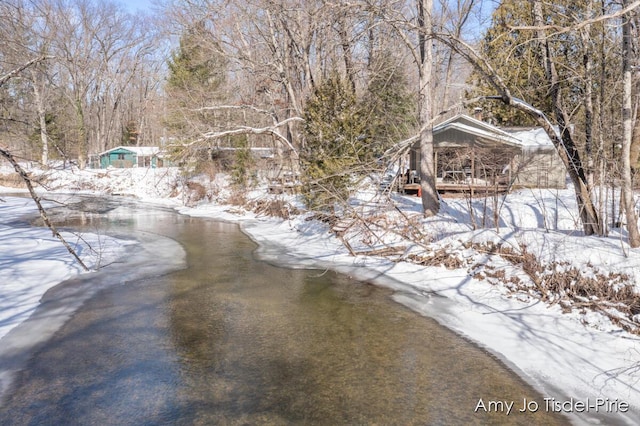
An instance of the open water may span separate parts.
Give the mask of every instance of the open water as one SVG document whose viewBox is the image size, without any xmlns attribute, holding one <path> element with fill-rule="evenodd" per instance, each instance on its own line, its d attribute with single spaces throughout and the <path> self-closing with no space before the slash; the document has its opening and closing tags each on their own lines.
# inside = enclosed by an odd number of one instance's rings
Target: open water
<svg viewBox="0 0 640 426">
<path fill-rule="evenodd" d="M 478 401 L 515 401 L 516 412 L 524 398 L 542 401 L 542 397 L 490 354 L 456 334 L 392 301 L 390 291 L 328 271 L 281 268 L 255 259 L 255 244 L 233 224 L 179 215 L 173 212 L 114 200 L 97 202 L 86 200 L 69 208 L 58 209 L 58 219 L 64 218 L 67 225 L 93 232 L 114 232 L 128 238 L 155 233 L 178 241 L 186 252 L 186 269 L 154 275 L 153 270 L 164 270 L 150 258 L 145 263 L 146 277 L 127 280 L 135 266 L 125 262 L 107 266 L 102 273 L 112 278 L 110 285 L 102 285 L 46 343 L 37 347 L 24 362 L 0 408 L 0 425 L 194 425 L 224 424 L 327 425 L 356 424 L 400 425 L 495 424 L 566 424 L 566 418 L 541 411 L 527 414 L 475 411 Z M 88 284 L 71 281 L 60 285 L 46 300 L 64 291 Z M 45 305 L 38 314 L 47 314 Z"/>
</svg>

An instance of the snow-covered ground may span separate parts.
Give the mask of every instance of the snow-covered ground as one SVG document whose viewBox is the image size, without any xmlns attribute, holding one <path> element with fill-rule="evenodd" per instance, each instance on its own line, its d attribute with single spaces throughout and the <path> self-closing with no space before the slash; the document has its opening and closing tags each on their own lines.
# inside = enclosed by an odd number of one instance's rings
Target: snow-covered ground
<svg viewBox="0 0 640 426">
<path fill-rule="evenodd" d="M 542 302 L 523 291 L 511 292 L 509 282 L 528 280 L 520 268 L 501 257 L 473 248 L 469 243 L 497 242 L 520 249 L 524 247 L 544 265 L 556 263 L 582 271 L 586 276 L 612 272 L 625 274 L 639 288 L 640 250 L 627 247 L 621 234 L 613 233 L 608 238 L 582 237 L 576 220 L 575 200 L 571 190 L 524 190 L 510 194 L 503 202 L 498 227 L 473 229 L 472 223 L 480 224 L 483 217 L 492 218 L 491 205 L 485 206 L 482 200 L 475 200 L 474 215 L 470 215 L 468 199 L 446 199 L 437 217 L 424 220 L 419 216 L 419 199 L 412 197 L 396 197 L 400 209 L 420 233 L 419 244 L 407 245 L 399 235 L 416 231 L 399 225 L 398 212 L 375 203 L 372 194 L 363 193 L 357 203 L 378 214 L 384 225 L 372 234 L 353 226 L 342 233 L 355 256 L 325 223 L 311 220 L 305 215 L 295 215 L 286 220 L 262 216 L 221 202 L 227 195 L 223 180 L 203 184 L 205 198 L 195 202 L 177 181 L 177 173 L 165 169 L 143 170 L 55 172 L 49 184 L 54 191 L 89 190 L 99 193 L 129 193 L 145 200 L 173 205 L 183 214 L 212 217 L 239 222 L 245 232 L 261 245 L 258 256 L 293 267 L 329 268 L 396 289 L 394 299 L 423 314 L 430 316 L 489 350 L 539 390 L 545 399 L 537 401 L 540 410 L 574 411 L 572 418 L 575 422 L 640 424 L 640 337 L 625 331 L 604 315 L 579 307 L 570 310 L 560 303 Z M 23 320 L 47 287 L 80 272 L 46 230 L 12 228 L 11 221 L 20 214 L 31 211 L 30 201 L 5 198 L 7 203 L 0 203 L 0 286 L 0 333 Z M 460 261 L 452 266 L 425 266 L 394 259 L 356 254 L 386 245 L 401 246 L 405 257 L 427 251 L 444 251 Z M 109 240 L 113 247 L 112 256 L 119 255 L 119 242 Z M 265 193 L 257 191 L 248 197 L 261 197 Z"/>
<path fill-rule="evenodd" d="M 38 305 L 43 294 L 51 287 L 63 281 L 85 272 L 56 237 L 47 228 L 28 227 L 19 220 L 26 215 L 37 216 L 38 210 L 31 198 L 4 197 L 0 196 L 0 339 L 14 327 L 29 317 Z M 90 234 L 75 235 L 64 231 L 62 236 L 69 242 L 88 268 L 93 269 L 112 262 L 124 254 L 126 246 L 134 242 L 115 239 L 106 235 Z M 46 208 L 51 203 L 44 203 Z"/>
</svg>

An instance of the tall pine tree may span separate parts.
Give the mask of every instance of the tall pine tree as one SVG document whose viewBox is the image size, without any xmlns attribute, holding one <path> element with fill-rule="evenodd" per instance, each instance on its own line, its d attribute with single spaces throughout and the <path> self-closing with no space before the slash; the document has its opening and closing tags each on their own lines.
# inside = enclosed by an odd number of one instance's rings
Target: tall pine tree
<svg viewBox="0 0 640 426">
<path fill-rule="evenodd" d="M 345 203 L 349 197 L 354 177 L 361 175 L 366 169 L 366 159 L 369 155 L 367 148 L 366 122 L 352 87 L 337 74 L 333 74 L 318 86 L 307 103 L 305 113 L 305 144 L 300 156 L 303 173 L 303 193 L 310 208 L 332 212 L 336 206 Z"/>
<path fill-rule="evenodd" d="M 416 101 L 415 95 L 409 89 L 408 80 L 401 62 L 392 56 L 391 52 L 381 51 L 372 58 L 369 70 L 369 80 L 366 91 L 361 102 L 365 115 L 367 131 L 370 141 L 368 149 L 372 159 L 378 160 L 384 152 L 414 132 L 417 126 Z"/>
<path fill-rule="evenodd" d="M 181 38 L 179 47 L 172 55 L 168 63 L 169 71 L 166 88 L 168 97 L 167 101 L 169 110 L 167 118 L 168 126 L 179 139 L 188 139 L 204 132 L 215 130 L 221 118 L 214 111 L 205 109 L 212 106 L 222 98 L 226 75 L 227 63 L 218 46 L 212 42 L 204 23 L 198 23 L 186 31 Z"/>
</svg>

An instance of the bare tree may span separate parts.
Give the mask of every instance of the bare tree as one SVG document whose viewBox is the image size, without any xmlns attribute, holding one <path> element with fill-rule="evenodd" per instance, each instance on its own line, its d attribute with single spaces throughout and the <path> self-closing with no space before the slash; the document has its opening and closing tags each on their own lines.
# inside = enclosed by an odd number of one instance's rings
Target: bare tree
<svg viewBox="0 0 640 426">
<path fill-rule="evenodd" d="M 451 98 L 456 95 L 460 98 L 464 95 L 461 89 L 465 87 L 464 80 L 467 76 L 470 70 L 467 64 L 462 63 L 454 50 L 445 45 L 441 45 L 441 52 L 442 60 L 434 60 L 442 68 L 441 75 L 436 80 L 436 85 L 438 89 L 436 93 L 437 107 L 440 112 L 447 109 L 453 104 L 460 100 Z M 471 23 L 474 11 L 478 4 L 477 0 L 459 0 L 452 2 L 446 1 L 441 1 L 440 6 L 443 15 L 440 19 L 441 21 L 437 26 L 444 28 L 456 38 L 461 38 L 465 32 L 467 25 Z"/>
<path fill-rule="evenodd" d="M 185 129 L 186 140 L 211 140 L 211 136 L 242 128 L 262 128 L 283 122 L 284 126 L 277 126 L 277 133 L 286 139 L 289 145 L 299 146 L 301 142 L 295 129 L 295 117 L 302 117 L 302 104 L 314 81 L 311 43 L 314 39 L 322 8 L 313 2 L 305 4 L 290 4 L 281 1 L 233 2 L 221 2 L 213 1 L 199 6 L 190 4 L 174 4 L 169 13 L 177 34 L 181 36 L 196 22 L 200 23 L 203 37 L 198 42 L 207 50 L 227 61 L 225 87 L 220 89 L 218 99 L 209 99 L 209 104 L 196 106 L 203 109 L 221 113 L 205 127 Z M 233 108 L 242 106 L 251 107 L 242 110 Z"/>
<path fill-rule="evenodd" d="M 5 120 L 15 135 L 11 144 L 20 147 L 20 153 L 34 160 L 39 157 L 44 166 L 52 156 L 58 155 L 66 160 L 77 155 L 82 166 L 87 163 L 88 155 L 122 143 L 127 134 L 135 136 L 133 143 L 160 139 L 160 126 L 151 124 L 152 114 L 159 123 L 161 70 L 164 61 L 162 45 L 155 43 L 155 28 L 149 18 L 130 15 L 122 6 L 112 1 L 82 0 L 8 0 L 0 4 L 0 15 L 4 24 L 0 29 L 0 61 L 5 68 L 22 63 L 35 56 L 50 56 L 56 59 L 35 64 L 10 83 L 15 89 L 5 93 L 7 109 L 11 110 L 10 121 Z"/>
<path fill-rule="evenodd" d="M 560 92 L 560 84 L 556 67 L 555 54 L 552 50 L 548 37 L 543 29 L 544 21 L 542 13 L 542 3 L 538 0 L 533 0 L 533 7 L 534 23 L 539 29 L 537 30 L 538 48 L 547 80 L 550 86 L 550 97 L 553 105 L 555 118 L 560 128 L 560 137 L 557 145 L 574 185 L 584 231 L 588 235 L 601 234 L 600 223 L 595 206 L 592 201 L 590 187 L 580 155 L 570 129 L 568 115 L 564 107 L 563 99 Z"/>
<path fill-rule="evenodd" d="M 50 21 L 47 15 L 47 8 L 18 0 L 6 3 L 2 6 L 7 16 L 6 23 L 2 37 L 7 48 L 11 50 L 16 59 L 23 60 L 33 55 L 50 56 Z M 37 118 L 36 119 L 39 130 L 41 146 L 41 162 L 46 167 L 48 160 L 49 142 L 46 116 L 51 89 L 46 67 L 51 65 L 52 61 L 40 61 L 27 68 L 28 72 L 20 75 L 29 84 L 33 97 L 32 101 Z"/>
<path fill-rule="evenodd" d="M 418 32 L 419 68 L 419 108 L 418 123 L 420 127 L 420 167 L 421 195 L 423 212 L 424 216 L 432 216 L 437 214 L 440 209 L 436 183 L 432 120 L 433 115 L 432 80 L 433 55 L 432 50 L 432 18 L 433 4 L 432 0 L 419 0 L 417 4 L 418 14 Z"/>
<path fill-rule="evenodd" d="M 18 162 L 10 151 L 0 146 L 0 156 L 6 159 L 14 168 L 16 172 L 24 182 L 32 198 L 36 204 L 40 214 L 46 226 L 51 230 L 53 235 L 60 240 L 65 247 L 85 271 L 89 270 L 88 268 L 75 251 L 59 232 L 55 226 L 50 220 L 45 210 L 40 202 L 40 198 L 36 193 L 29 177 L 27 173 Z M 8 81 L 26 69 L 47 59 L 41 57 L 32 59 L 21 66 L 13 70 L 0 78 L 0 89 Z"/>
<path fill-rule="evenodd" d="M 53 35 L 52 48 L 60 68 L 57 79 L 59 93 L 66 98 L 74 113 L 74 131 L 78 161 L 81 168 L 85 167 L 90 153 L 102 150 L 121 142 L 123 130 L 127 124 L 123 106 L 127 104 L 125 97 L 132 82 L 144 69 L 144 61 L 151 60 L 151 30 L 149 26 L 126 12 L 121 5 L 110 1 L 75 0 L 71 2 L 60 0 L 48 0 L 51 5 L 51 19 L 55 21 L 56 31 Z"/>
<path fill-rule="evenodd" d="M 182 139 L 188 144 L 212 145 L 217 141 L 238 134 L 251 135 L 250 143 L 272 143 L 283 158 L 295 158 L 305 144 L 301 125 L 307 101 L 321 80 L 325 80 L 336 71 L 347 78 L 354 93 L 366 87 L 367 43 L 367 2 L 340 4 L 318 1 L 297 2 L 289 0 L 260 0 L 252 2 L 223 2 L 213 1 L 197 4 L 176 2 L 170 10 L 176 33 L 180 35 L 195 22 L 200 22 L 207 37 L 201 41 L 203 47 L 225 58 L 227 64 L 225 87 L 219 98 L 209 100 L 209 104 L 193 108 L 191 112 L 206 113 L 214 117 L 199 127 L 192 125 L 182 131 Z M 261 135 L 272 135 L 268 139 Z"/>
<path fill-rule="evenodd" d="M 623 22 L 622 26 L 623 34 L 622 42 L 623 46 L 622 51 L 623 103 L 622 117 L 623 123 L 622 154 L 622 174 L 621 201 L 625 212 L 628 232 L 629 236 L 629 244 L 633 247 L 640 247 L 640 233 L 638 230 L 638 218 L 636 213 L 631 174 L 631 148 L 633 133 L 632 94 L 632 66 L 634 56 L 632 46 L 632 11 L 623 17 Z M 629 0 L 623 0 L 623 9 L 629 5 Z"/>
</svg>

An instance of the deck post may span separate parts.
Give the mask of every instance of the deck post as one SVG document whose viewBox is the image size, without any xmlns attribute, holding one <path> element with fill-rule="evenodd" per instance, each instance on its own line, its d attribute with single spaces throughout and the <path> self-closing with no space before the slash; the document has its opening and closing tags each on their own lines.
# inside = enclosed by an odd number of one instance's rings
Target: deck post
<svg viewBox="0 0 640 426">
<path fill-rule="evenodd" d="M 475 184 L 475 146 L 472 146 L 471 155 L 471 181 L 472 185 Z"/>
<path fill-rule="evenodd" d="M 512 170 L 514 166 L 514 161 L 515 157 L 511 157 L 508 172 L 508 184 L 511 185 L 512 179 Z"/>
<path fill-rule="evenodd" d="M 436 177 L 436 182 L 437 184 L 438 170 L 438 151 L 434 149 L 434 169 Z"/>
</svg>

